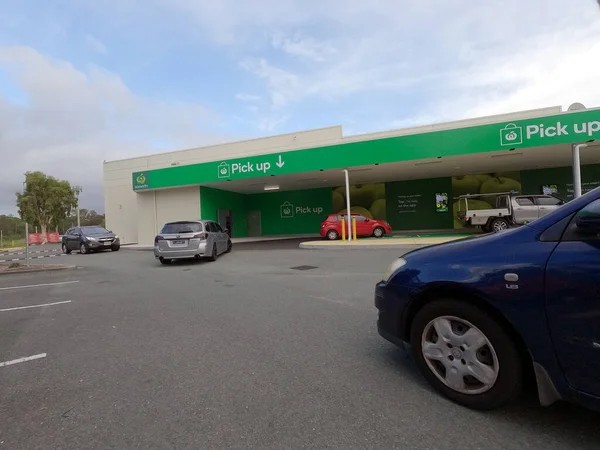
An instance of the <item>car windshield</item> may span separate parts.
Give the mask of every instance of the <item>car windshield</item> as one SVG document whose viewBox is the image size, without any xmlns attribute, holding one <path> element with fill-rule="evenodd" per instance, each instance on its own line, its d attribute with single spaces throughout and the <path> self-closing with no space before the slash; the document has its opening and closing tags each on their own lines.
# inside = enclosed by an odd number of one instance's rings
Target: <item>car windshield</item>
<svg viewBox="0 0 600 450">
<path fill-rule="evenodd" d="M 94 226 L 90 227 L 84 227 L 81 229 L 83 234 L 88 236 L 99 235 L 109 234 L 109 231 L 102 227 L 98 226 Z"/>
<path fill-rule="evenodd" d="M 201 223 L 195 222 L 177 222 L 175 223 L 169 223 L 165 225 L 161 231 L 161 234 L 176 234 L 195 233 L 203 231 L 203 227 Z"/>
</svg>

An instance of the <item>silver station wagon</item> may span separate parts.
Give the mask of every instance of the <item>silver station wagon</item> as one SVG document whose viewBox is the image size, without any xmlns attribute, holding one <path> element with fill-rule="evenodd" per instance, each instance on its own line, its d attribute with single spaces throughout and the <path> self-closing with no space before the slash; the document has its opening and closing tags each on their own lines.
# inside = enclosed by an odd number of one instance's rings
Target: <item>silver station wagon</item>
<svg viewBox="0 0 600 450">
<path fill-rule="evenodd" d="M 219 255 L 231 252 L 232 244 L 228 231 L 223 229 L 217 222 L 205 220 L 197 221 L 184 221 L 172 222 L 165 224 L 160 233 L 155 237 L 154 246 L 154 256 L 163 264 L 168 264 L 177 259 L 197 259 L 208 258 L 215 262 Z"/>
</svg>

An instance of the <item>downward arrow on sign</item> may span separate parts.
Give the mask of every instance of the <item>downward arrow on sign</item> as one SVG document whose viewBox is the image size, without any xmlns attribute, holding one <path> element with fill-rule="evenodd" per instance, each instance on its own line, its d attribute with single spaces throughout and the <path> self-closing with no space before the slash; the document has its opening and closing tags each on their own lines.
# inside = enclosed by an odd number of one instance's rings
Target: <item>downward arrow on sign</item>
<svg viewBox="0 0 600 450">
<path fill-rule="evenodd" d="M 282 168 L 283 167 L 285 163 L 282 159 L 282 157 L 283 156 L 279 155 L 279 158 L 277 163 L 275 164 L 280 168 Z"/>
</svg>

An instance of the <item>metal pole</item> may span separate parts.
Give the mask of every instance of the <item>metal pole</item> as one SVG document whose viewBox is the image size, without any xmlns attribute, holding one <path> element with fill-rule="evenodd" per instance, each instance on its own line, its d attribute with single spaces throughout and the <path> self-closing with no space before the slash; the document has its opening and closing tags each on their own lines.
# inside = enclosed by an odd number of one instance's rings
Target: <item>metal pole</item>
<svg viewBox="0 0 600 450">
<path fill-rule="evenodd" d="M 589 146 L 586 144 L 578 144 L 573 146 L 572 153 L 573 153 L 572 158 L 573 181 L 574 193 L 574 199 L 581 197 L 582 193 L 581 179 L 580 160 L 580 149 Z"/>
<path fill-rule="evenodd" d="M 26 221 L 25 226 L 25 231 L 26 237 L 25 235 L 26 243 L 26 263 L 27 267 L 30 267 L 30 257 L 29 244 L 28 235 L 29 235 L 28 231 L 29 231 L 28 227 L 28 223 Z"/>
<path fill-rule="evenodd" d="M 4 247 L 3 242 L 3 232 L 4 231 L 0 230 L 0 248 L 3 248 Z"/>
<path fill-rule="evenodd" d="M 351 209 L 350 194 L 349 174 L 348 170 L 344 169 L 345 176 L 346 192 L 347 217 L 347 235 L 349 240 L 351 240 L 352 232 L 351 218 L 351 214 L 350 207 Z"/>
<path fill-rule="evenodd" d="M 73 189 L 76 196 L 77 202 L 76 210 L 77 222 L 77 227 L 81 227 L 80 218 L 80 214 L 79 199 L 79 195 L 82 191 L 82 187 L 80 186 L 73 186 Z"/>
</svg>

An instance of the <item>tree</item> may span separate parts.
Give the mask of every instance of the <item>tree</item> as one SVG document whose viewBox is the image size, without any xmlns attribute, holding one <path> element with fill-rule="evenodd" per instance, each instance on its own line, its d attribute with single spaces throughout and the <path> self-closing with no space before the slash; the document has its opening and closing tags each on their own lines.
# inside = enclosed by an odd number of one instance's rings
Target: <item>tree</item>
<svg viewBox="0 0 600 450">
<path fill-rule="evenodd" d="M 49 227 L 57 227 L 77 205 L 77 198 L 73 188 L 68 181 L 60 180 L 38 171 L 26 173 L 25 189 L 23 193 L 17 193 L 17 203 L 20 217 L 31 225 L 39 227 L 42 235 L 43 243 L 47 243 L 46 234 Z"/>
<path fill-rule="evenodd" d="M 99 214 L 95 211 L 82 208 L 80 210 L 80 222 L 82 226 L 87 226 L 94 225 L 105 226 L 105 214 Z M 64 219 L 58 224 L 58 229 L 60 232 L 64 232 L 68 229 L 77 225 L 77 217 L 75 211 L 74 211 Z"/>
<path fill-rule="evenodd" d="M 25 234 L 25 224 L 20 218 L 9 215 L 0 215 L 0 230 L 5 240 L 10 239 L 22 239 Z"/>
</svg>

